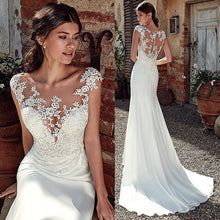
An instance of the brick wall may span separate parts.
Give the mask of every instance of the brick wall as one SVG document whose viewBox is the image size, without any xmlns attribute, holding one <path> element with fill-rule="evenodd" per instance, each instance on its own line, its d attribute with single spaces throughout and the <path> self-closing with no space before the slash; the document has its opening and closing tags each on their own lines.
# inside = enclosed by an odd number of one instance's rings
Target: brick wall
<svg viewBox="0 0 220 220">
<path fill-rule="evenodd" d="M 102 150 L 102 154 L 104 162 L 104 171 L 107 188 L 109 194 L 113 199 L 114 195 L 114 131 L 114 112 L 115 102 L 114 98 L 115 84 L 115 67 L 113 47 L 113 37 L 110 41 L 103 39 L 102 44 L 101 63 L 100 70 L 104 77 L 102 88 L 101 118 L 100 123 L 100 127 Z M 101 31 L 108 29 L 114 33 L 115 22 L 114 17 L 114 1 L 112 0 L 103 2 L 102 0 L 93 1 L 85 0 L 80 1 L 76 0 L 63 0 L 58 2 L 65 3 L 75 7 L 79 14 L 83 27 L 83 31 L 88 31 L 92 33 L 95 38 Z M 30 37 L 30 20 L 33 15 L 35 10 L 40 8 L 48 2 L 57 2 L 52 0 L 45 1 L 45 0 L 32 1 L 26 0 L 21 0 L 22 29 L 22 51 L 23 55 L 31 44 Z M 88 66 L 90 62 L 90 56 L 88 52 L 89 44 L 82 41 L 76 54 L 76 58 L 74 62 L 78 64 Z"/>
<path fill-rule="evenodd" d="M 159 28 L 163 30 L 167 33 L 167 19 L 164 19 L 164 16 L 166 16 L 166 10 L 165 12 L 166 5 L 166 1 L 164 0 L 157 0 L 155 1 L 153 3 L 153 1 L 150 3 L 154 4 L 155 8 L 156 8 L 157 16 L 159 20 Z M 168 88 L 168 70 L 167 65 L 162 65 L 158 66 L 159 77 L 158 90 L 163 90 Z M 162 58 L 164 55 L 163 51 L 162 53 L 159 54 L 158 59 Z"/>
<path fill-rule="evenodd" d="M 24 0 L 20 0 L 21 8 L 21 20 L 22 18 L 21 28 L 22 54 L 26 54 L 25 53 L 29 48 L 30 47 L 32 42 L 30 39 L 31 30 L 30 29 L 31 23 L 31 19 L 33 16 L 35 11 L 39 9 L 46 4 L 50 2 L 56 2 L 56 0 L 42 0 L 34 1 Z"/>
<path fill-rule="evenodd" d="M 166 9 L 167 19 L 171 18 L 172 16 L 179 15 L 180 17 L 180 29 L 179 33 L 174 35 L 168 33 L 168 37 L 173 57 L 173 61 L 168 67 L 168 85 L 174 93 L 176 102 L 180 103 L 184 103 L 189 101 L 189 23 L 188 25 L 189 17 L 189 12 L 186 8 L 185 1 L 179 0 L 171 0 L 167 1 L 167 5 Z M 168 23 L 168 31 L 169 29 L 169 21 Z"/>
</svg>

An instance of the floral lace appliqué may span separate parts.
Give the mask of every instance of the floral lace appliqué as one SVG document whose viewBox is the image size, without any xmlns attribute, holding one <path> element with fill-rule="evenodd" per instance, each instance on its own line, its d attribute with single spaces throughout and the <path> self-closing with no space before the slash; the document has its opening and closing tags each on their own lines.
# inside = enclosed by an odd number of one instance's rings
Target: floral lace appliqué
<svg viewBox="0 0 220 220">
<path fill-rule="evenodd" d="M 89 91 L 97 88 L 96 82 L 103 79 L 100 73 L 95 69 L 89 66 L 81 76 L 80 82 L 84 82 L 86 83 L 72 94 L 81 97 L 81 102 L 73 101 L 72 106 L 68 108 L 64 103 L 62 106 L 62 99 L 57 96 L 52 96 L 51 100 L 51 104 L 47 107 L 47 101 L 40 97 L 41 93 L 37 90 L 36 85 L 31 86 L 31 94 L 27 97 L 23 94 L 24 90 L 28 87 L 26 85 L 27 81 L 20 78 L 23 73 L 15 75 L 10 81 L 10 85 L 12 90 L 15 94 L 21 108 L 22 109 L 26 107 L 31 107 L 37 112 L 41 119 L 43 123 L 54 138 L 54 142 L 56 142 L 59 133 L 65 120 L 69 115 L 74 113 L 79 110 L 82 111 L 87 112 L 88 110 L 89 95 Z"/>
<path fill-rule="evenodd" d="M 151 31 L 147 28 L 141 25 L 137 25 L 134 29 L 140 33 L 140 41 L 139 45 L 142 50 L 143 50 L 147 57 L 156 59 L 159 53 L 163 46 L 164 42 L 165 38 L 166 40 L 166 35 L 164 31 L 160 30 L 160 31 L 153 32 Z"/>
</svg>

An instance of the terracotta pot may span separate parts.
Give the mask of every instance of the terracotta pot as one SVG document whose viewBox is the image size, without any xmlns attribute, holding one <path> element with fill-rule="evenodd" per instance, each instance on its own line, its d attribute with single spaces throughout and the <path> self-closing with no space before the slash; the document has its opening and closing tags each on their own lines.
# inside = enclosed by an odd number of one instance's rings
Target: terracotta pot
<svg viewBox="0 0 220 220">
<path fill-rule="evenodd" d="M 20 141 L 16 141 L 18 142 L 0 142 L 0 174 L 16 174 L 18 166 L 20 163 L 23 157 L 23 153 L 22 142 Z M 2 183 L 1 179 L 0 181 L 0 185 Z"/>
<path fill-rule="evenodd" d="M 160 104 L 164 106 L 170 105 L 174 100 L 174 96 L 172 91 L 173 90 L 164 88 L 162 89 L 158 88 L 158 89 L 157 93 Z"/>
<path fill-rule="evenodd" d="M 17 169 L 24 155 L 23 151 L 21 133 L 21 129 L 17 112 L 10 93 L 10 89 L 7 88 L 6 94 L 0 94 L 0 193 L 16 181 L 16 177 Z M 0 200 L 0 210 L 2 209 L 1 205 L 3 204 L 3 200 Z"/>
<path fill-rule="evenodd" d="M 16 182 L 16 177 L 13 173 L 13 175 L 9 174 L 0 174 L 0 192 L 4 191 L 6 188 Z M 0 201 L 0 213 L 2 208 L 2 207 L 4 203 L 4 198 L 1 198 Z M 0 215 L 2 218 L 2 212 Z"/>
<path fill-rule="evenodd" d="M 220 138 L 220 115 L 219 115 L 216 120 L 215 123 L 214 128 L 214 132 L 217 137 Z"/>
<path fill-rule="evenodd" d="M 1 94 L 0 97 L 0 142 L 5 142 L 20 141 L 21 139 L 21 129 L 19 119 L 17 113 L 17 111 L 10 93 L 10 88 L 7 88 L 7 89 L 4 94 Z"/>
<path fill-rule="evenodd" d="M 19 122 L 19 117 L 18 119 L 17 111 L 15 105 L 11 96 L 10 89 L 11 88 L 7 88 L 4 94 L 0 94 L 0 127 L 12 125 Z"/>
<path fill-rule="evenodd" d="M 0 142 L 12 142 L 16 141 L 14 142 L 21 140 L 21 128 L 20 123 L 15 123 L 17 124 L 12 124 L 14 125 L 0 127 Z"/>
<path fill-rule="evenodd" d="M 211 81 L 208 81 L 200 87 L 197 95 L 198 109 L 202 122 L 206 128 L 213 129 L 216 119 L 220 113 L 220 80 L 218 80 L 213 83 L 213 87 L 211 84 Z"/>
</svg>

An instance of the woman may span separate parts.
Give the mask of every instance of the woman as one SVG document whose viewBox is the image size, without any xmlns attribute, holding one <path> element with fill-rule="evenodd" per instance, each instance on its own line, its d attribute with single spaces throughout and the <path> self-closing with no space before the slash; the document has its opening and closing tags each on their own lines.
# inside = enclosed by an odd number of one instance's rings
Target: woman
<svg viewBox="0 0 220 220">
<path fill-rule="evenodd" d="M 172 61 L 169 45 L 164 32 L 158 28 L 158 20 L 155 15 L 155 10 L 152 4 L 143 1 L 136 9 L 137 17 L 140 25 L 135 26 L 132 42 L 131 58 L 135 63 L 132 71 L 131 82 L 131 98 L 123 158 L 123 174 L 120 193 L 119 204 L 131 211 L 135 211 L 138 215 L 143 214 L 150 216 L 156 214 L 160 215 L 178 212 L 186 212 L 205 201 L 212 195 L 213 187 L 213 179 L 208 177 L 199 175 L 188 170 L 183 167 L 180 162 L 175 151 L 172 141 L 166 126 L 158 100 L 157 95 L 158 74 L 157 65 L 165 64 Z M 164 58 L 157 60 L 156 59 L 162 47 L 165 54 Z"/>
<path fill-rule="evenodd" d="M 14 102 L 21 122 L 23 147 L 26 154 L 19 167 L 17 175 L 17 194 L 7 216 L 6 220 L 54 219 L 71 220 L 91 220 L 94 208 L 95 189 L 97 194 L 97 211 L 99 219 L 113 219 L 113 209 L 108 200 L 107 193 L 104 183 L 99 134 L 99 122 L 102 76 L 97 70 L 91 67 L 86 68 L 70 65 L 74 57 L 82 27 L 76 10 L 68 5 L 51 3 L 40 10 L 35 14 L 32 24 L 33 31 L 31 40 L 34 40 L 34 45 L 26 56 L 25 63 L 26 72 L 15 75 L 10 82 Z M 2 196 L 15 194 L 15 184 L 1 194 Z M 90 174 L 91 169 L 92 179 Z M 93 181 L 95 186 L 94 190 Z"/>
</svg>

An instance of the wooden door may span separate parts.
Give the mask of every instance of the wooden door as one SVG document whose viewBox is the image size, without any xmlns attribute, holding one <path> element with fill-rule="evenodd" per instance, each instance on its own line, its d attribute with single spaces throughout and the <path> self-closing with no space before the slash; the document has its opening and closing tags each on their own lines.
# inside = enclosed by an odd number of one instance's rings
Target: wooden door
<svg viewBox="0 0 220 220">
<path fill-rule="evenodd" d="M 3 54 L 9 54 L 9 21 L 8 10 L 9 6 L 8 4 L 8 0 L 4 0 L 6 1 L 0 1 L 0 34 L 0 55 Z"/>
<path fill-rule="evenodd" d="M 191 65 L 191 75 L 190 80 L 193 81 L 193 68 L 194 64 L 197 64 L 198 68 L 202 70 L 208 70 L 213 72 L 217 72 L 217 74 L 220 74 L 220 0 L 216 0 L 214 1 L 210 1 L 201 3 L 193 4 L 191 6 L 191 59 L 190 57 Z"/>
<path fill-rule="evenodd" d="M 17 57 L 21 58 L 22 57 L 21 50 L 21 22 L 22 22 L 21 18 L 20 1 L 16 0 L 0 0 L 0 56 L 3 55 L 8 55 L 13 57 Z"/>
</svg>

